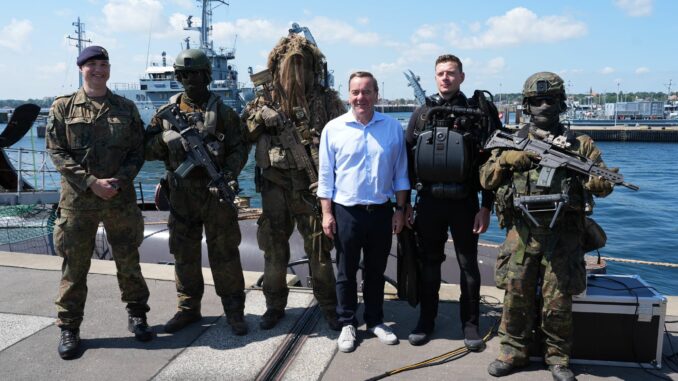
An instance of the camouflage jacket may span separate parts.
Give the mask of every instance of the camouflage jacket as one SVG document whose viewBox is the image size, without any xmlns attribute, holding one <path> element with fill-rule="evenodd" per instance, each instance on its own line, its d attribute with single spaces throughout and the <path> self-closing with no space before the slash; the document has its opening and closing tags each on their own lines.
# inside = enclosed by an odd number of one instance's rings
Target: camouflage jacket
<svg viewBox="0 0 678 381">
<path fill-rule="evenodd" d="M 535 185 L 540 173 L 541 167 L 537 167 L 524 172 L 513 172 L 509 167 L 499 164 L 499 159 L 504 149 L 494 149 L 491 153 L 489 158 L 480 168 L 479 172 L 481 186 L 485 189 L 496 191 L 495 204 L 500 227 L 510 227 L 515 223 L 515 219 L 523 215 L 513 204 L 513 197 L 520 196 L 565 193 L 569 196 L 569 201 L 562 214 L 578 213 L 581 217 L 593 207 L 592 195 L 604 197 L 612 192 L 612 185 L 597 193 L 591 192 L 586 185 L 588 177 L 561 168 L 557 169 L 552 181 L 550 188 L 540 188 Z M 605 167 L 600 151 L 589 136 L 570 132 L 567 136 L 570 145 L 568 149 L 595 162 L 600 166 Z M 540 223 L 550 221 L 552 215 L 543 212 L 537 219 Z"/>
<path fill-rule="evenodd" d="M 133 102 L 107 91 L 102 107 L 98 110 L 81 87 L 75 94 L 56 98 L 50 110 L 46 132 L 46 144 L 47 150 L 57 170 L 61 175 L 61 193 L 59 207 L 66 209 L 91 210 L 116 207 L 131 202 L 136 202 L 133 180 L 144 163 L 143 142 L 143 123 Z M 96 196 L 89 187 L 96 179 L 115 178 L 119 180 L 120 190 L 119 194 L 107 201 Z"/>
<path fill-rule="evenodd" d="M 204 113 L 204 131 L 200 131 L 207 143 L 218 146 L 216 162 L 222 172 L 236 178 L 246 164 L 249 148 L 244 139 L 240 118 L 230 107 L 226 106 L 216 94 L 211 93 L 206 105 L 206 110 L 193 109 L 182 101 L 183 92 L 171 98 L 169 103 L 161 108 L 168 107 L 173 104 L 179 104 L 181 110 L 185 112 L 200 111 Z M 145 143 L 145 155 L 147 160 L 163 160 L 168 171 L 174 171 L 178 165 L 170 162 L 170 155 L 167 145 L 162 138 L 162 132 L 172 128 L 168 122 L 154 116 L 151 121 L 145 133 L 144 139 Z M 193 170 L 187 177 L 195 181 L 207 184 L 209 180 L 207 172 L 201 166 Z"/>
<path fill-rule="evenodd" d="M 288 149 L 284 149 L 276 133 L 266 129 L 260 115 L 260 110 L 267 103 L 263 97 L 258 97 L 248 104 L 243 116 L 247 124 L 247 137 L 250 142 L 256 143 L 255 158 L 257 165 L 262 171 L 263 177 L 282 186 L 287 189 L 292 190 L 308 189 L 310 182 L 307 174 L 303 169 L 298 167 Z M 313 94 L 307 98 L 309 108 L 307 118 L 308 124 L 300 124 L 293 120 L 302 138 L 309 140 L 311 154 L 317 169 L 317 149 L 321 132 L 327 122 L 345 113 L 347 109 L 336 91 L 318 86 L 314 90 Z"/>
</svg>

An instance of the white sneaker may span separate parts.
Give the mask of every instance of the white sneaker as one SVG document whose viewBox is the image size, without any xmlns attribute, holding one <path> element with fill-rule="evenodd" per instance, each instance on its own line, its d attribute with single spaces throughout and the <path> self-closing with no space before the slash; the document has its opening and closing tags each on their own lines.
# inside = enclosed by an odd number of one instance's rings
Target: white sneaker
<svg viewBox="0 0 678 381">
<path fill-rule="evenodd" d="M 355 348 L 356 332 L 356 328 L 351 325 L 347 325 L 343 327 L 340 335 L 337 342 L 338 348 L 341 352 L 352 352 Z"/>
<path fill-rule="evenodd" d="M 398 343 L 399 341 L 397 337 L 393 332 L 390 327 L 386 326 L 386 325 L 382 323 L 368 329 L 372 333 L 379 338 L 382 343 L 389 345 L 393 345 Z"/>
</svg>

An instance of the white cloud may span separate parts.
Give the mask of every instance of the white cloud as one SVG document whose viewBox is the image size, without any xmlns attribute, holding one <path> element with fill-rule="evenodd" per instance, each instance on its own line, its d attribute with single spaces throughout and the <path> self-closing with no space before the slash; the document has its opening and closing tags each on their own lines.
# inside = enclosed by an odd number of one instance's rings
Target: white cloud
<svg viewBox="0 0 678 381">
<path fill-rule="evenodd" d="M 601 74 L 607 75 L 615 72 L 616 70 L 612 67 L 607 66 L 600 70 Z"/>
<path fill-rule="evenodd" d="M 361 17 L 357 19 L 356 22 L 361 25 L 365 25 L 369 24 L 369 18 L 365 17 Z"/>
<path fill-rule="evenodd" d="M 437 31 L 438 27 L 433 25 L 428 24 L 424 24 L 417 29 L 411 39 L 413 42 L 417 42 L 425 40 L 429 40 L 433 38 L 437 35 Z"/>
<path fill-rule="evenodd" d="M 638 67 L 635 71 L 636 74 L 644 74 L 650 72 L 650 69 L 646 67 Z"/>
<path fill-rule="evenodd" d="M 498 74 L 503 71 L 506 65 L 505 60 L 503 57 L 497 57 L 488 61 L 486 66 L 485 67 L 486 73 L 489 74 Z"/>
<path fill-rule="evenodd" d="M 194 9 L 194 1 L 190 0 L 172 0 L 172 4 L 173 3 L 182 8 L 187 9 Z"/>
<path fill-rule="evenodd" d="M 650 16 L 653 11 L 653 0 L 615 0 L 614 4 L 628 15 L 632 17 L 637 17 Z"/>
<path fill-rule="evenodd" d="M 274 24 L 270 21 L 262 19 L 238 19 L 234 22 L 219 22 L 213 24 L 213 38 L 217 41 L 224 41 L 232 43 L 237 33 L 238 38 L 247 41 L 276 41 L 281 37 L 286 35 L 290 26 L 284 25 L 278 25 Z"/>
<path fill-rule="evenodd" d="M 377 33 L 371 32 L 366 32 L 357 30 L 350 24 L 323 16 L 319 16 L 309 21 L 308 26 L 313 32 L 315 38 L 321 45 L 320 41 L 330 43 L 340 42 L 341 43 L 348 43 L 352 45 L 367 46 L 372 46 L 380 43 L 381 39 Z"/>
<path fill-rule="evenodd" d="M 149 27 L 155 30 L 165 30 L 168 26 L 162 15 L 163 9 L 162 3 L 157 0 L 111 0 L 104 6 L 102 11 L 104 15 L 106 24 L 106 28 L 113 32 L 141 32 L 148 33 Z"/>
<path fill-rule="evenodd" d="M 484 24 L 488 27 L 484 32 L 476 24 L 471 24 L 471 32 L 478 30 L 476 35 L 467 36 L 460 33 L 458 27 L 448 32 L 447 39 L 453 46 L 461 48 L 477 48 L 475 49 L 516 45 L 527 42 L 548 43 L 576 38 L 587 34 L 587 26 L 582 22 L 577 21 L 564 16 L 544 16 L 540 17 L 529 9 L 522 7 L 518 7 L 508 11 L 504 15 L 491 17 Z"/>
<path fill-rule="evenodd" d="M 74 13 L 69 9 L 65 8 L 63 9 L 59 9 L 55 10 L 54 14 L 60 17 L 69 17 Z"/>
<path fill-rule="evenodd" d="M 495 76 L 502 73 L 506 68 L 506 60 L 502 57 L 498 57 L 492 58 L 487 61 L 478 61 L 470 57 L 460 58 L 463 64 L 464 71 L 467 75 L 467 78 L 483 76 Z"/>
<path fill-rule="evenodd" d="M 91 43 L 86 43 L 87 46 L 92 45 L 97 45 L 105 47 L 109 52 L 112 61 L 116 61 L 119 57 L 116 57 L 115 51 L 120 45 L 117 39 L 112 35 L 107 35 L 101 34 L 97 32 L 87 32 L 86 38 L 92 41 Z M 69 43 L 74 45 L 74 42 L 69 40 Z M 122 40 L 123 44 L 126 40 Z"/>
<path fill-rule="evenodd" d="M 426 60 L 434 60 L 440 53 L 443 50 L 442 47 L 434 43 L 426 42 L 406 46 L 399 49 L 399 56 L 392 62 L 384 62 L 370 66 L 375 75 L 380 75 L 403 71 L 409 68 L 412 64 Z M 431 62 L 431 69 L 433 65 Z"/>
<path fill-rule="evenodd" d="M 28 42 L 29 36 L 33 29 L 32 23 L 28 20 L 20 20 L 12 19 L 11 22 L 0 30 L 0 46 L 16 51 L 19 51 L 25 49 Z"/>
<path fill-rule="evenodd" d="M 564 69 L 557 72 L 561 77 L 563 77 L 569 75 L 580 74 L 584 73 L 584 70 L 583 69 L 575 68 L 573 69 Z"/>
<path fill-rule="evenodd" d="M 481 31 L 482 25 L 480 22 L 473 22 L 469 24 L 469 30 L 473 33 L 477 33 Z"/>
<path fill-rule="evenodd" d="M 38 73 L 43 74 L 57 74 L 64 73 L 67 69 L 67 64 L 63 62 L 58 62 L 51 65 L 46 65 L 38 66 L 36 69 Z"/>
</svg>

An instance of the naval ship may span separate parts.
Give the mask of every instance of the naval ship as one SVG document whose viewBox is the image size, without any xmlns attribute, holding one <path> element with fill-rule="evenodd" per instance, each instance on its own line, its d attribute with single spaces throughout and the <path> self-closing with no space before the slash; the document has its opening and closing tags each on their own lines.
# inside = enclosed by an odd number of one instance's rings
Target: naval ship
<svg viewBox="0 0 678 381">
<path fill-rule="evenodd" d="M 201 11 L 201 21 L 199 25 L 194 25 L 193 16 L 189 15 L 186 20 L 186 25 L 183 29 L 187 31 L 198 31 L 200 38 L 198 47 L 191 43 L 190 37 L 185 38 L 182 45 L 186 50 L 192 48 L 202 50 L 210 60 L 212 71 L 212 81 L 209 87 L 210 90 L 220 96 L 224 103 L 239 113 L 247 102 L 254 97 L 252 89 L 243 87 L 238 81 L 238 70 L 232 62 L 235 58 L 235 48 L 214 48 L 214 42 L 211 37 L 212 31 L 212 19 L 215 9 L 220 6 L 229 4 L 221 0 L 202 0 L 200 7 Z M 166 104 L 171 97 L 183 90 L 182 84 L 177 80 L 172 63 L 174 56 L 170 56 L 170 63 L 167 62 L 167 53 L 162 51 L 162 63 L 152 63 L 147 68 L 143 77 L 139 79 L 139 83 L 122 83 L 112 84 L 112 91 L 135 102 L 144 121 L 148 122 L 155 111 L 160 106 Z"/>
</svg>

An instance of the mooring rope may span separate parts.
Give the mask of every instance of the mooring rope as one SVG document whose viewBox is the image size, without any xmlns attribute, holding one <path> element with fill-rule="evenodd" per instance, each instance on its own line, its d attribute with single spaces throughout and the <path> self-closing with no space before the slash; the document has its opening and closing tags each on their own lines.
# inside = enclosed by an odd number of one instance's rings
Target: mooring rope
<svg viewBox="0 0 678 381">
<path fill-rule="evenodd" d="M 627 259 L 601 256 L 601 259 L 604 259 L 606 261 L 627 263 L 640 264 L 656 266 L 660 266 L 678 268 L 678 264 L 665 262 L 646 261 L 642 260 Z"/>
</svg>

